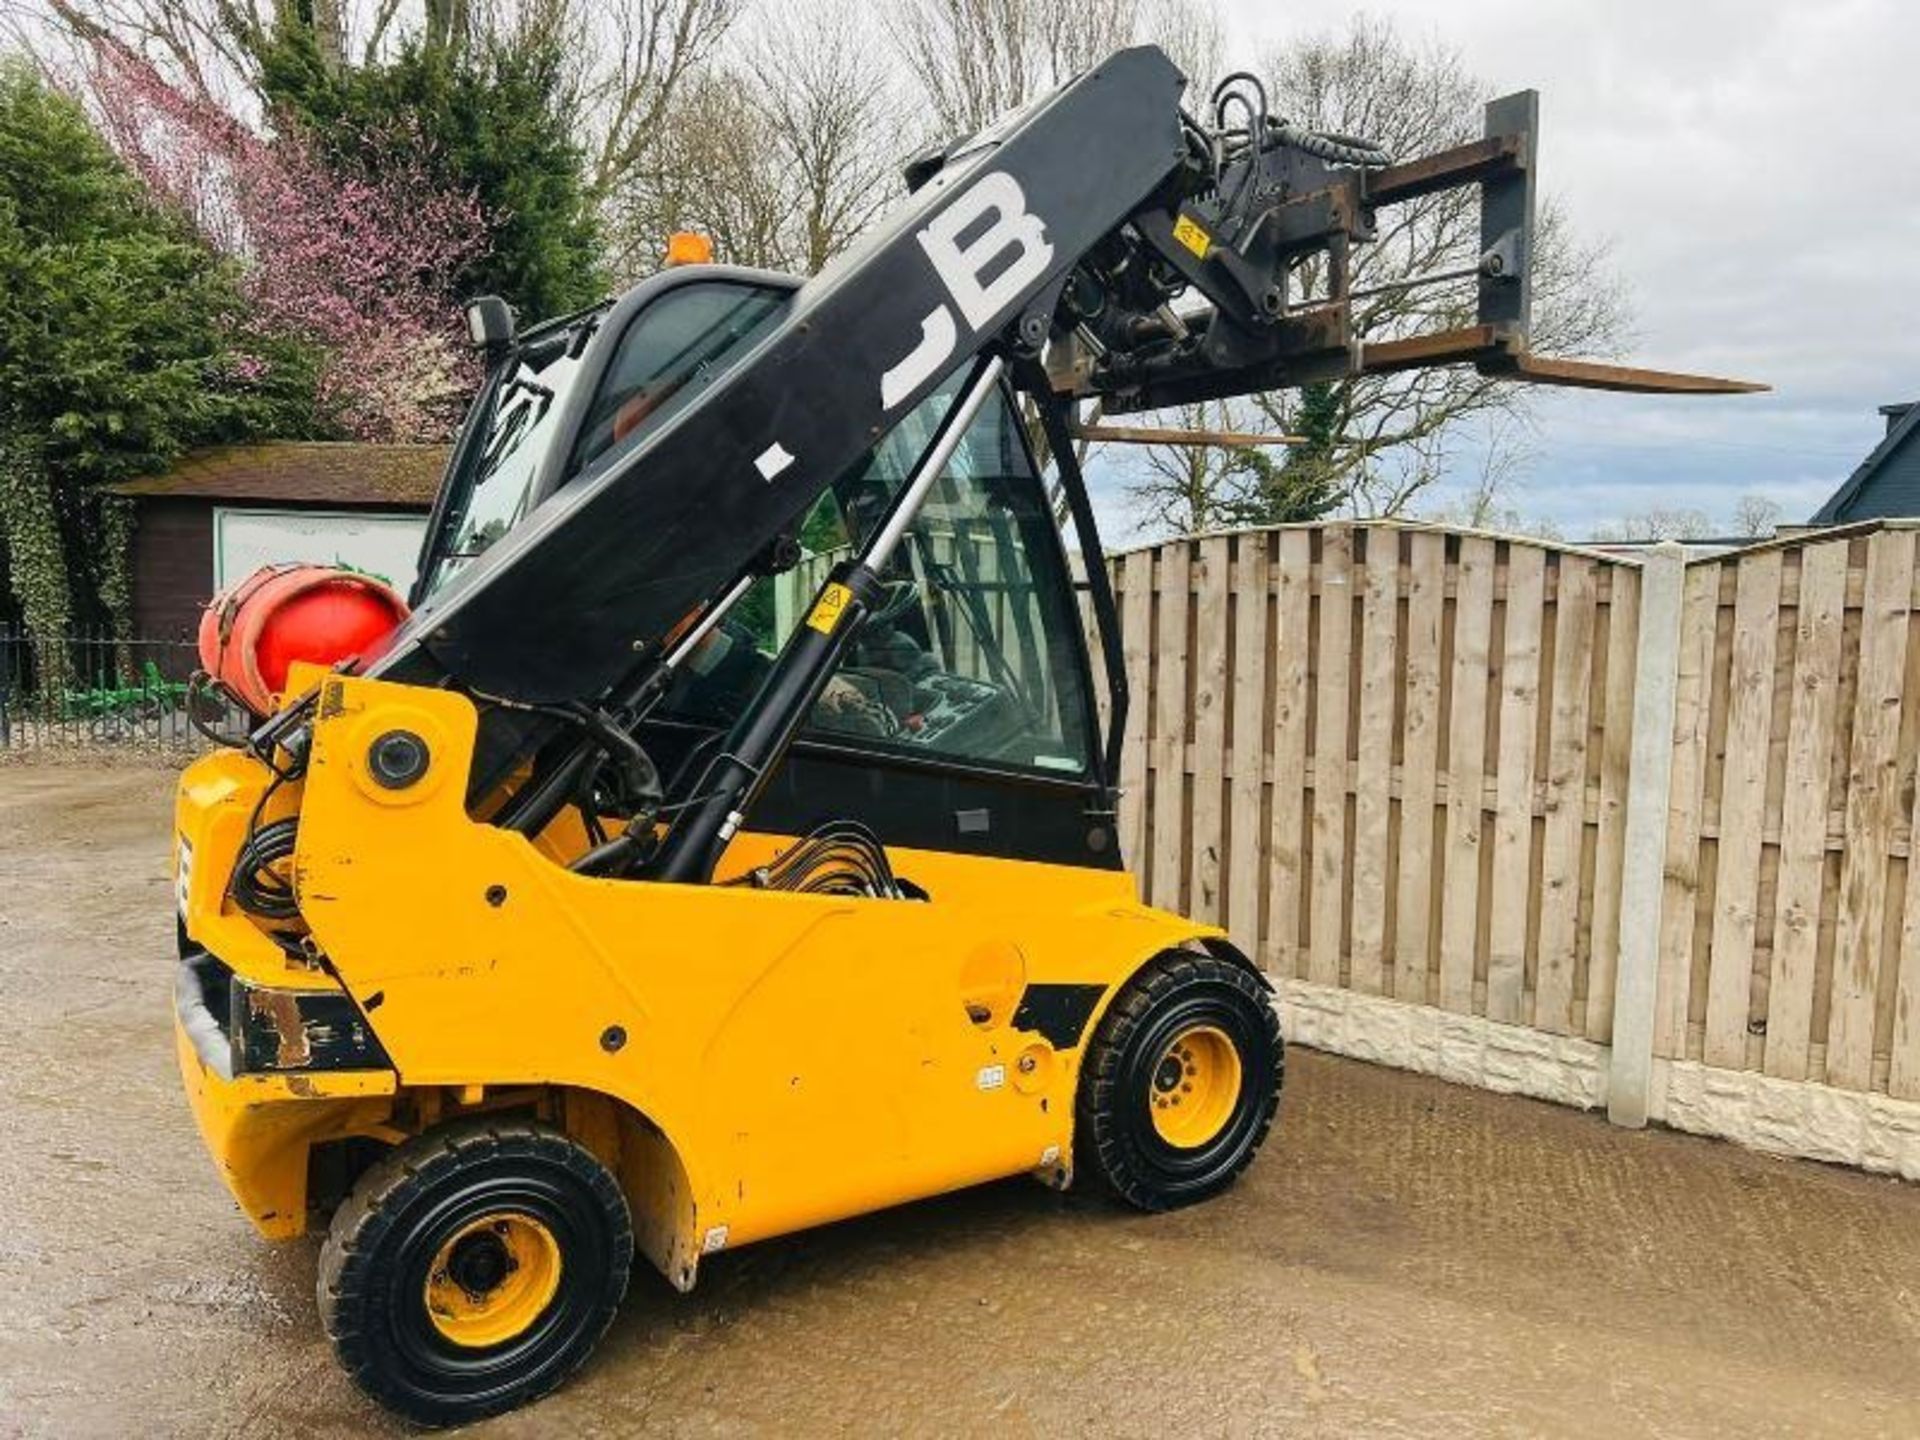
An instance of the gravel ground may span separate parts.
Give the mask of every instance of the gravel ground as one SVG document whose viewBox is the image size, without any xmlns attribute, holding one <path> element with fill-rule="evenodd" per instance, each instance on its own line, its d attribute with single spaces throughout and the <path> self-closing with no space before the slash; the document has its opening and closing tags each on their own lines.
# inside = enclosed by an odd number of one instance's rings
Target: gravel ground
<svg viewBox="0 0 1920 1440">
<path fill-rule="evenodd" d="M 1920 1188 L 1662 1132 L 1622 1133 L 1589 1116 L 1297 1051 L 1279 1127 L 1243 1184 L 1222 1200 L 1170 1216 L 1141 1217 L 1016 1181 L 716 1257 L 684 1299 L 642 1267 L 622 1316 L 583 1375 L 538 1407 L 477 1428 L 488 1435 L 1339 1435 L 1916 1436 L 1920 1423 Z M 396 1431 L 336 1370 L 311 1308 L 316 1245 L 259 1242 L 228 1200 L 193 1133 L 173 1072 L 168 1015 L 172 954 L 164 770 L 0 767 L 0 1281 L 0 1435 L 358 1436 Z"/>
</svg>

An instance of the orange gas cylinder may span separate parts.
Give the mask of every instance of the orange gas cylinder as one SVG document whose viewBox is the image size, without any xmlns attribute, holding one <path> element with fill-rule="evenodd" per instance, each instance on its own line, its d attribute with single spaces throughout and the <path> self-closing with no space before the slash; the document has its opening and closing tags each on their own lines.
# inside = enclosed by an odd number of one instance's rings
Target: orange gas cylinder
<svg viewBox="0 0 1920 1440">
<path fill-rule="evenodd" d="M 391 587 L 371 577 L 317 565 L 265 566 L 216 596 L 202 615 L 198 637 L 201 666 L 258 716 L 270 714 L 286 686 L 289 667 L 298 660 L 331 666 L 349 658 L 371 659 L 383 651 L 387 638 L 409 613 L 406 604 Z"/>
</svg>

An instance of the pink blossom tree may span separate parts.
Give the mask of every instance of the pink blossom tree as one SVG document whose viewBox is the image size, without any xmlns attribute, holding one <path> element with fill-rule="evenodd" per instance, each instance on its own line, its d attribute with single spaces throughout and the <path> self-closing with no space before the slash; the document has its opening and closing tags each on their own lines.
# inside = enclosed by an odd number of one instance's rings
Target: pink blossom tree
<svg viewBox="0 0 1920 1440">
<path fill-rule="evenodd" d="M 212 101 L 170 83 L 145 60 L 110 41 L 100 41 L 88 76 L 90 96 L 105 134 L 155 198 L 181 216 L 211 247 L 238 260 L 261 329 L 308 344 L 319 357 L 316 400 L 322 424 L 354 439 L 387 442 L 437 440 L 447 435 L 475 378 L 451 292 L 456 274 L 486 244 L 487 217 L 472 194 L 448 190 L 434 178 L 426 144 L 418 135 L 381 137 L 383 154 L 402 157 L 369 176 L 331 167 L 308 135 L 289 125 L 263 135 Z"/>
</svg>

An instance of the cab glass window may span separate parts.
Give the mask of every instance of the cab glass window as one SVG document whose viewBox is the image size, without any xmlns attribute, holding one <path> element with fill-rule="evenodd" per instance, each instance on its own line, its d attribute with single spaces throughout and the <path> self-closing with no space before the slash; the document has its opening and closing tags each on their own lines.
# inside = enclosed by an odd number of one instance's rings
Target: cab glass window
<svg viewBox="0 0 1920 1440">
<path fill-rule="evenodd" d="M 884 597 L 860 630 L 809 719 L 804 736 L 885 751 L 1071 774 L 1084 773 L 1093 751 L 1077 612 L 1043 490 L 1032 468 L 1017 416 L 998 394 L 982 409 L 890 564 Z M 800 530 L 805 557 L 796 569 L 760 582 L 694 657 L 667 705 L 676 717 L 719 726 L 738 716 L 833 565 L 852 554 L 892 501 L 957 389 L 957 380 L 931 398 L 816 504 Z"/>
<path fill-rule="evenodd" d="M 432 559 L 422 594 L 432 594 L 512 528 L 530 510 L 540 464 L 552 447 L 566 396 L 581 369 L 578 347 L 564 340 L 527 349 L 491 395 L 491 423 L 467 474 L 458 480 L 454 499 L 437 533 L 447 537 Z"/>
<path fill-rule="evenodd" d="M 669 291 L 640 312 L 627 327 L 587 412 L 567 472 L 573 476 L 628 448 L 682 406 L 775 323 L 790 301 L 790 292 L 737 282 L 700 282 Z"/>
</svg>

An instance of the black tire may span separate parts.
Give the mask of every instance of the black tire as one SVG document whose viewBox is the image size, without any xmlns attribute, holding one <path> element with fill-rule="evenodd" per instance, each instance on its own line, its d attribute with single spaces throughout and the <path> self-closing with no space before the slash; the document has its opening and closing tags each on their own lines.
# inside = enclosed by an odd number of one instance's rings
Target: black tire
<svg viewBox="0 0 1920 1440">
<path fill-rule="evenodd" d="M 1284 1076 L 1284 1049 L 1277 1018 L 1264 983 L 1244 966 L 1209 955 L 1181 951 L 1159 955 L 1130 980 L 1105 1014 L 1083 1061 L 1076 1114 L 1076 1165 L 1080 1173 L 1094 1175 L 1122 1200 L 1141 1210 L 1158 1211 L 1198 1202 L 1225 1190 L 1251 1162 L 1275 1118 Z M 1156 1105 L 1178 1105 L 1182 1075 L 1177 1046 L 1198 1033 L 1214 1048 L 1231 1047 L 1233 1075 L 1216 1096 L 1218 1126 L 1188 1143 L 1173 1143 L 1156 1122 Z"/>
<path fill-rule="evenodd" d="M 460 1124 L 416 1138 L 367 1170 L 336 1214 L 321 1252 L 317 1288 L 321 1318 L 342 1365 L 368 1395 L 400 1415 L 427 1426 L 454 1424 L 509 1410 L 554 1389 L 583 1363 L 611 1321 L 627 1289 L 633 1246 L 629 1209 L 615 1178 L 590 1152 L 555 1130 L 528 1121 Z M 429 1311 L 429 1294 L 477 1275 L 475 1290 L 458 1290 L 481 1312 L 512 1285 L 524 1286 L 512 1299 L 519 1309 L 492 1323 L 512 1325 L 525 1313 L 524 1328 L 504 1339 L 449 1338 L 448 1325 L 485 1323 Z M 513 1259 L 522 1234 L 537 1237 L 539 1274 Z"/>
</svg>

